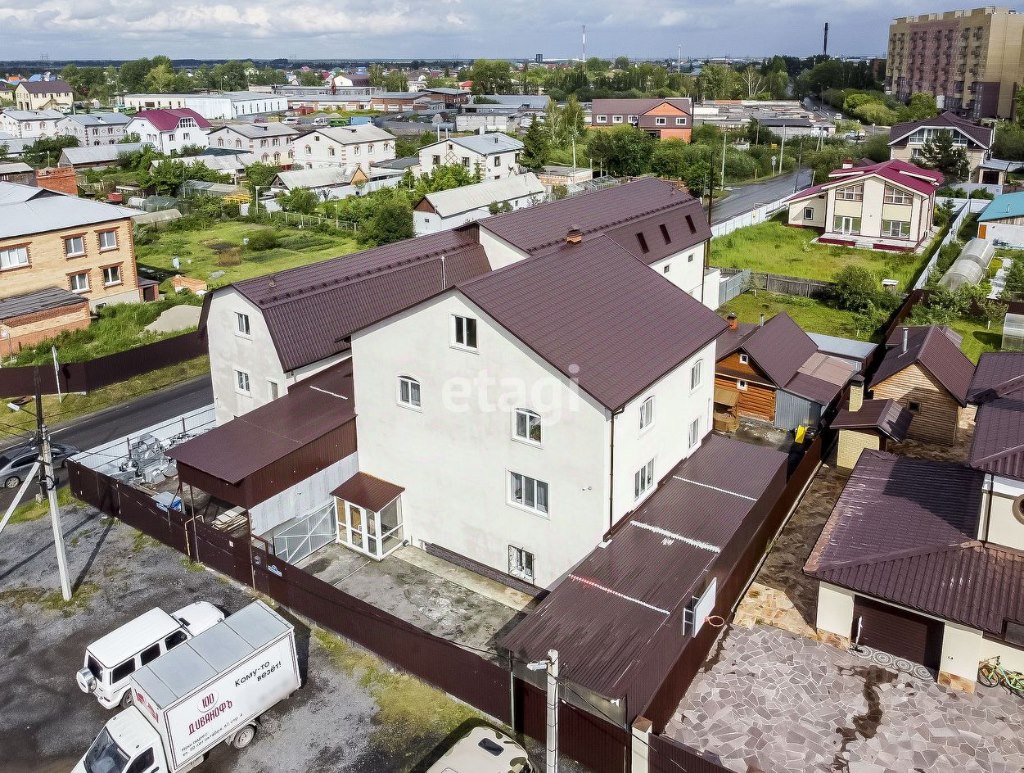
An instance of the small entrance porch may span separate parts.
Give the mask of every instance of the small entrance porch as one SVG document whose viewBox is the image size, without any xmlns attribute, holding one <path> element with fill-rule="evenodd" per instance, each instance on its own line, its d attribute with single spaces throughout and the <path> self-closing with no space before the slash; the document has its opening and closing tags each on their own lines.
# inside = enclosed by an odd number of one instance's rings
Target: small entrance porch
<svg viewBox="0 0 1024 773">
<path fill-rule="evenodd" d="M 360 471 L 332 492 L 335 499 L 338 541 L 353 550 L 379 561 L 404 545 L 404 535 L 401 504 L 403 488 Z"/>
</svg>

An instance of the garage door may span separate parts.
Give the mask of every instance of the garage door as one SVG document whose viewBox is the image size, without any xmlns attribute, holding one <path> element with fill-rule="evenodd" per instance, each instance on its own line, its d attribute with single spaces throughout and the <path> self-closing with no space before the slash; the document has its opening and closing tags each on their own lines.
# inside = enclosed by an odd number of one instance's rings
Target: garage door
<svg viewBox="0 0 1024 773">
<path fill-rule="evenodd" d="M 942 645 L 943 623 L 869 599 L 857 596 L 854 602 L 854 619 L 851 637 L 862 645 L 886 652 L 938 671 Z"/>
</svg>

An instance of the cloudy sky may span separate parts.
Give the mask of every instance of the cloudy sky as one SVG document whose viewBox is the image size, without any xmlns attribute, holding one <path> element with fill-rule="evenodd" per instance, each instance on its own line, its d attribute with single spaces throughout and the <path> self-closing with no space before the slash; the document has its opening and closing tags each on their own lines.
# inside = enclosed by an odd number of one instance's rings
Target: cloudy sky
<svg viewBox="0 0 1024 773">
<path fill-rule="evenodd" d="M 588 26 L 588 55 L 675 56 L 679 44 L 684 56 L 793 54 L 804 55 L 820 52 L 822 24 L 830 21 L 830 54 L 873 55 L 884 53 L 887 25 L 894 13 L 928 12 L 942 6 L 915 0 L 688 0 L 416 0 L 109 0 L 0 0 L 0 60 L 26 58 L 130 58 L 160 53 L 175 57 L 235 58 L 516 57 L 542 53 L 550 57 L 579 56 L 581 24 Z"/>
</svg>

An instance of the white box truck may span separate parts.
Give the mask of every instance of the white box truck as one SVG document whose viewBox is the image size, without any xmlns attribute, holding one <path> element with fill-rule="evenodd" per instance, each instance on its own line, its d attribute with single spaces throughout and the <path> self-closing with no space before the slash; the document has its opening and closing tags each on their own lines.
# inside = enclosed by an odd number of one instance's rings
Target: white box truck
<svg viewBox="0 0 1024 773">
<path fill-rule="evenodd" d="M 183 643 L 135 672 L 130 679 L 134 704 L 111 719 L 75 768 L 73 773 L 179 773 L 193 769 L 201 763 L 210 749 L 223 742 L 242 749 L 251 742 L 256 732 L 255 719 L 300 687 L 293 626 L 263 603 L 256 601 L 199 635 Z"/>
</svg>

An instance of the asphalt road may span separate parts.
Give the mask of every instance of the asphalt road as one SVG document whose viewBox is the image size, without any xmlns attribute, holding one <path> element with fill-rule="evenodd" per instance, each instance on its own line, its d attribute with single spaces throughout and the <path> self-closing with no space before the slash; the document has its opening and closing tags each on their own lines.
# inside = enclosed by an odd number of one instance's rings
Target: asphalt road
<svg viewBox="0 0 1024 773">
<path fill-rule="evenodd" d="M 733 186 L 728 196 L 720 202 L 716 202 L 712 215 L 712 223 L 717 224 L 750 211 L 761 205 L 772 202 L 810 185 L 812 173 L 808 168 L 799 171 L 757 183 Z"/>
<path fill-rule="evenodd" d="M 51 428 L 51 436 L 55 442 L 69 444 L 85 450 L 114 439 L 128 435 L 191 410 L 210 404 L 213 400 L 212 385 L 209 376 L 202 376 L 149 394 L 137 399 Z M 0 515 L 13 498 L 15 490 L 0 489 Z M 0 442 L 0 449 L 25 442 L 26 438 L 4 437 Z M 39 489 L 32 485 L 25 496 L 24 502 L 34 496 Z M 66 483 L 66 478 L 59 473 L 60 484 Z"/>
</svg>

